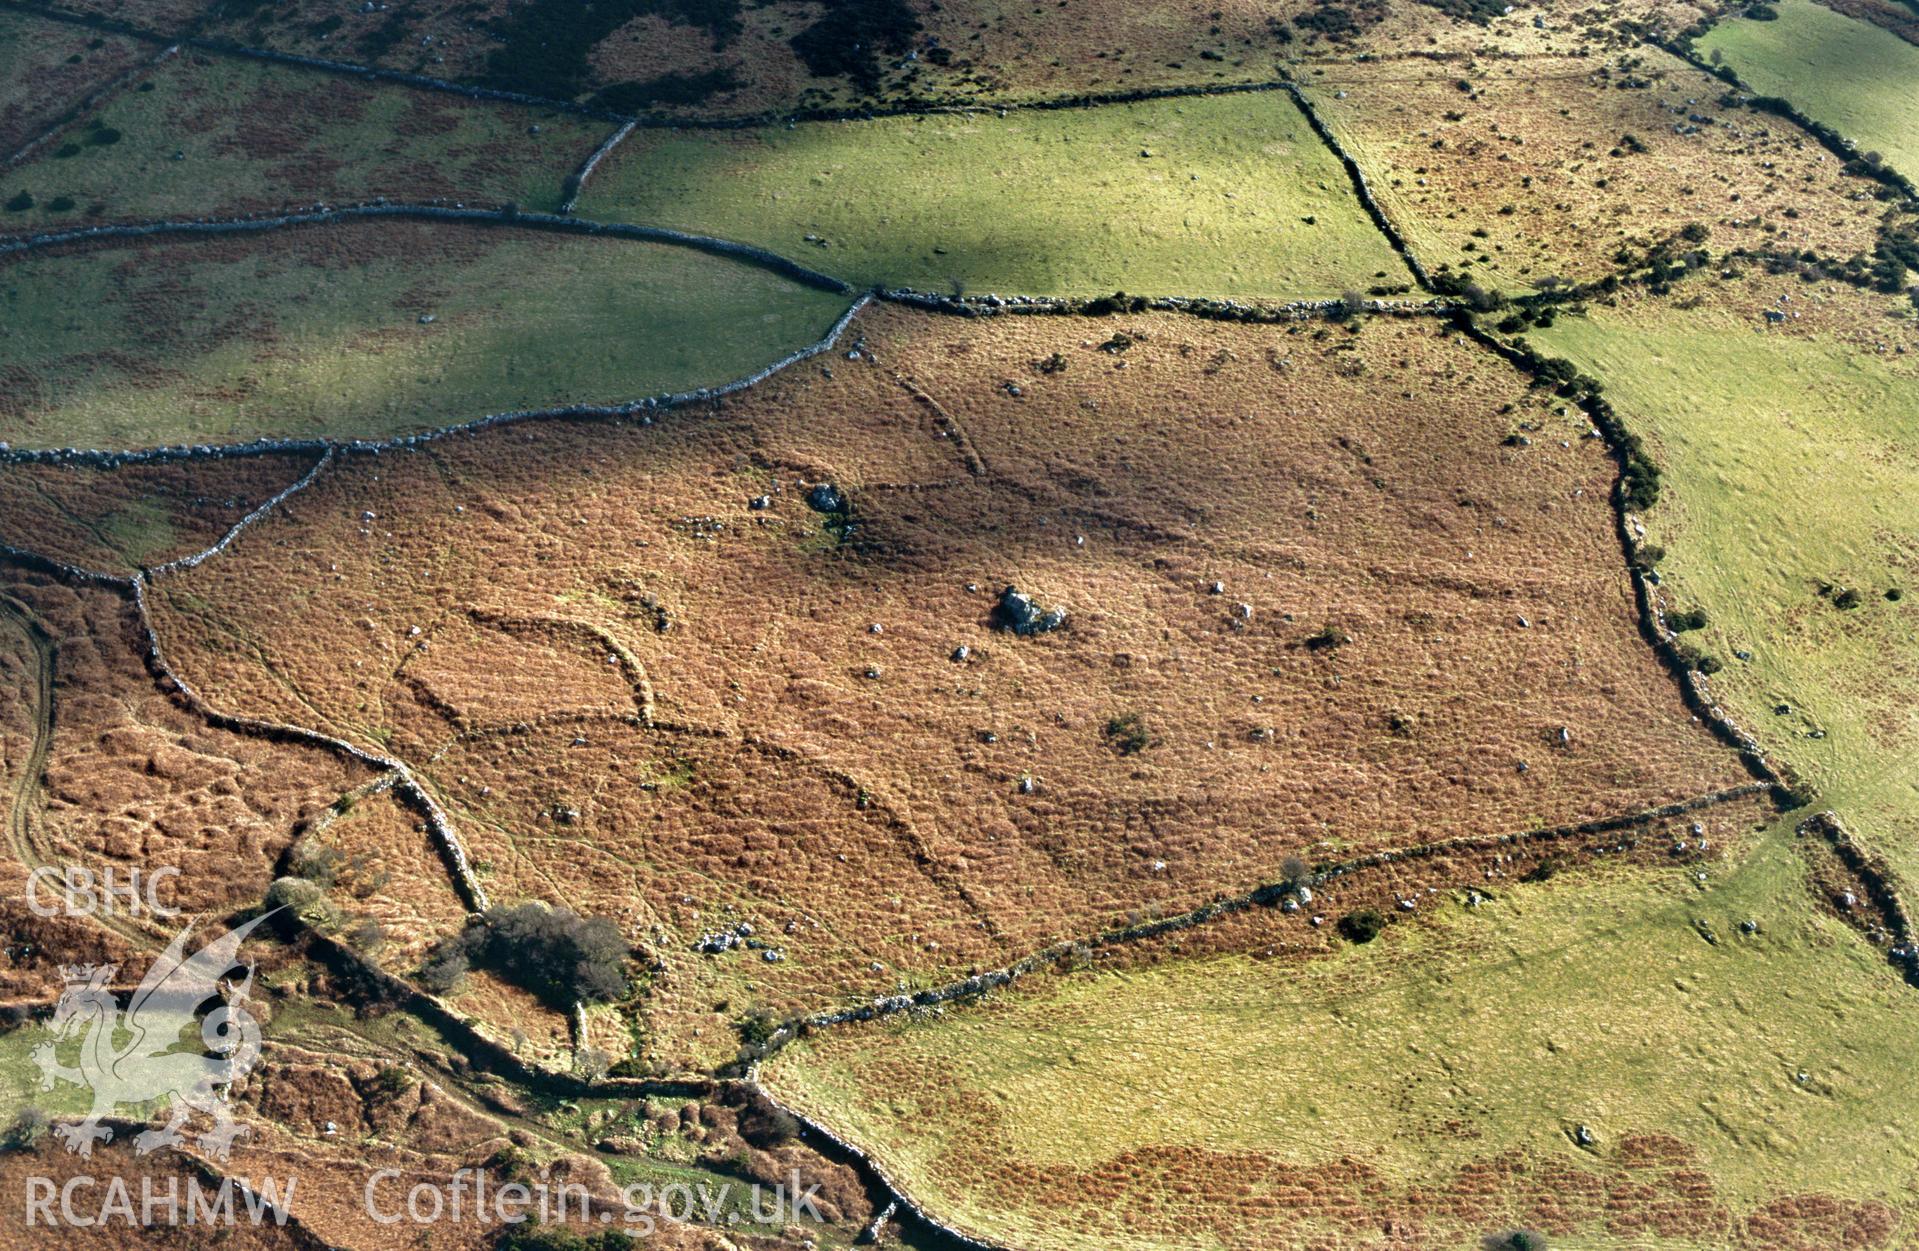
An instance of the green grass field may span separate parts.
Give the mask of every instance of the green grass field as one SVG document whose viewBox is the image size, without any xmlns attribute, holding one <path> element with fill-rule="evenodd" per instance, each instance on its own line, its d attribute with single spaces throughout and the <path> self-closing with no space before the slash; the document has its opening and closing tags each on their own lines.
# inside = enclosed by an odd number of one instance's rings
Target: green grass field
<svg viewBox="0 0 1919 1251">
<path fill-rule="evenodd" d="M 1894 300 L 1752 275 L 1687 311 L 1644 299 L 1570 318 L 1532 336 L 1540 349 L 1570 358 L 1599 378 L 1627 423 L 1650 439 L 1665 473 L 1661 500 L 1644 518 L 1650 540 L 1669 552 L 1661 568 L 1673 604 L 1706 608 L 1709 626 L 1691 637 L 1725 663 L 1712 688 L 1740 722 L 1817 786 L 1821 797 L 1910 878 L 1919 867 L 1919 553 L 1919 376 L 1912 319 Z M 1848 329 L 1807 335 L 1767 329 L 1761 313 L 1784 292 L 1802 309 Z M 1859 592 L 1858 606 L 1844 610 L 1816 589 L 1820 581 Z M 1867 346 L 1880 341 L 1908 345 L 1905 356 Z"/>
<path fill-rule="evenodd" d="M 259 62 L 184 53 L 165 62 L 142 85 L 119 96 L 19 167 L 0 173 L 0 201 L 26 191 L 36 202 L 30 210 L 0 211 L 0 232 L 108 220 L 135 220 L 363 201 L 382 195 L 395 200 L 443 198 L 490 205 L 511 202 L 547 212 L 560 206 L 563 182 L 610 129 L 603 123 L 542 110 L 506 105 L 470 105 L 454 97 Z"/>
<path fill-rule="evenodd" d="M 381 436 L 454 424 L 498 411 L 572 403 L 603 404 L 730 381 L 822 336 L 848 299 L 795 284 L 764 271 L 685 249 L 627 241 L 408 223 L 361 222 L 218 240 L 190 239 L 132 249 L 108 248 L 67 255 L 31 254 L 0 267 L 0 357 L 8 365 L 8 406 L 0 409 L 0 437 L 18 446 L 127 447 L 272 435 Z"/>
<path fill-rule="evenodd" d="M 1719 54 L 1747 85 L 1760 93 L 1789 99 L 1812 118 L 1831 126 L 1858 145 L 1860 152 L 1877 150 L 1896 170 L 1919 180 L 1919 49 L 1879 26 L 1847 16 L 1809 0 L 1777 0 L 1778 19 L 1764 22 L 1736 16 L 1719 22 L 1697 45 L 1705 55 Z"/>
<path fill-rule="evenodd" d="M 1363 1160 L 1383 1185 L 1367 1205 L 1374 1216 L 1408 1187 L 1429 1188 L 1412 1209 L 1443 1245 L 1469 1245 L 1475 1229 L 1448 1233 L 1446 1206 L 1430 1196 L 1462 1167 L 1513 1152 L 1581 1174 L 1599 1171 L 1628 1134 L 1668 1134 L 1689 1144 L 1718 1201 L 1738 1216 L 1775 1197 L 1808 1192 L 1909 1204 L 1919 1175 L 1919 1148 L 1901 1130 L 1919 1111 L 1905 1060 L 1919 1040 L 1907 989 L 1876 952 L 1809 904 L 1800 855 L 1777 830 L 1739 862 L 1714 866 L 1703 886 L 1685 870 L 1610 869 L 1512 889 L 1475 911 L 1456 906 L 1306 965 L 1230 958 L 1175 962 L 1132 973 L 1041 977 L 1026 990 L 931 1021 L 837 1029 L 788 1048 L 769 1065 L 769 1085 L 874 1154 L 906 1188 L 961 1228 L 1033 1248 L 1094 1248 L 1119 1235 L 1135 1248 L 1297 1245 L 1285 1213 L 1311 1178 L 1284 1170 Z M 1163 1202 L 1141 1206 L 1137 1184 L 1114 1208 L 1093 1201 L 1102 1178 L 1151 1176 L 1170 1152 L 1215 1158 L 1213 1184 L 1157 1186 Z M 1739 1246 L 1738 1234 L 1626 1235 L 1597 1222 L 1554 1247 Z M 1528 1217 L 1528 1212 L 1488 1212 L 1479 1231 Z M 1590 1153 L 1570 1140 L 1580 1124 L 1598 1137 Z"/>
<path fill-rule="evenodd" d="M 0 156 L 10 155 L 16 147 L 30 139 L 86 93 L 140 62 L 142 46 L 125 37 L 99 35 L 85 28 L 60 24 L 19 13 L 0 11 Z"/>
<path fill-rule="evenodd" d="M 1283 94 L 1269 92 L 1089 109 L 914 117 L 724 132 L 636 133 L 596 175 L 579 207 L 583 216 L 670 226 L 753 242 L 859 284 L 890 284 L 944 292 L 1089 295 L 1114 292 L 1279 299 L 1330 296 L 1409 276 L 1361 210 L 1343 171 Z"/>
<path fill-rule="evenodd" d="M 1701 884 L 1684 871 L 1608 869 L 1512 888 L 1482 909 L 1440 908 L 1367 948 L 1344 947 L 1320 961 L 1176 960 L 1141 971 L 1051 977 L 939 1019 L 828 1031 L 783 1052 L 769 1066 L 770 1085 L 875 1156 L 935 1213 L 969 1231 L 1036 1248 L 1298 1245 L 1319 1227 L 1298 1225 L 1299 1198 L 1262 1206 L 1262 1194 L 1310 1194 L 1354 1160 L 1374 1172 L 1365 1208 L 1376 1216 L 1402 1202 L 1423 1221 L 1445 1222 L 1447 1186 L 1492 1160 L 1525 1159 L 1527 1173 L 1569 1169 L 1553 1186 L 1575 1196 L 1618 1163 L 1612 1149 L 1633 1134 L 1660 1134 L 1683 1143 L 1724 1220 L 1644 1224 L 1568 1202 L 1554 1231 L 1556 1248 L 1769 1246 L 1766 1226 L 1737 1224 L 1762 1206 L 1801 1193 L 1908 1208 L 1919 1195 L 1919 1155 L 1899 1130 L 1919 1109 L 1902 1058 L 1914 1043 L 1909 990 L 1875 950 L 1815 906 L 1789 815 Z M 1919 346 L 1903 303 L 1839 286 L 1750 276 L 1733 284 L 1697 279 L 1670 302 L 1630 296 L 1532 336 L 1602 378 L 1622 417 L 1647 436 L 1665 470 L 1663 496 L 1646 517 L 1674 605 L 1708 610 L 1698 644 L 1727 662 L 1712 688 L 1733 714 L 1805 775 L 1865 840 L 1909 875 L 1919 862 L 1919 664 L 1912 598 L 1887 599 L 1919 573 Z M 1537 1210 L 1482 1210 L 1483 1227 L 1539 1222 Z M 1817 591 L 1820 581 L 1862 592 L 1850 610 Z M 1598 1136 L 1589 1153 L 1570 1139 L 1579 1124 Z M 1766 307 L 1804 311 L 1775 329 Z M 1474 1228 L 1435 1233 L 1468 1246 Z"/>
</svg>

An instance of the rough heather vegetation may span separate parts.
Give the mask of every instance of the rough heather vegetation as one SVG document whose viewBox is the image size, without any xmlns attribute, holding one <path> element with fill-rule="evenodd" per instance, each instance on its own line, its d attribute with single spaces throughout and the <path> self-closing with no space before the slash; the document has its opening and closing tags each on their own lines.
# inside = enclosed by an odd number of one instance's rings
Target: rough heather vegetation
<svg viewBox="0 0 1919 1251">
<path fill-rule="evenodd" d="M 391 0 L 25 0 L 0 6 L 0 1099 L 0 1246 L 549 1251 L 919 1249 L 1206 1251 L 1899 1251 L 1919 1244 L 1912 1012 L 1919 741 L 1919 376 L 1919 11 L 1912 0 L 1132 0 Z M 155 1031 L 141 980 L 237 926 L 246 943 Z M 219 1186 L 271 1220 L 141 1221 L 137 1195 Z M 483 1201 L 556 1186 L 571 1198 L 516 1222 Z M 136 1208 L 84 1223 L 111 1177 Z"/>
</svg>

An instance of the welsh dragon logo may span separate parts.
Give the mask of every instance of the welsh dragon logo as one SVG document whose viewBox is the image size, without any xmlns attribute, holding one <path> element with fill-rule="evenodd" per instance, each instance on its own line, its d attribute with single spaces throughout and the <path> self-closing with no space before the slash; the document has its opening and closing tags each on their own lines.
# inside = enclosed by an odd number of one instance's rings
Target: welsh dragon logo
<svg viewBox="0 0 1919 1251">
<path fill-rule="evenodd" d="M 225 1090 L 258 1063 L 261 1031 L 244 1007 L 254 977 L 251 964 L 237 983 L 222 980 L 237 966 L 240 946 L 265 915 L 219 936 L 187 957 L 185 950 L 191 929 L 182 931 L 154 962 L 122 1013 L 109 986 L 118 965 L 64 966 L 65 985 L 48 1026 L 53 1038 L 33 1050 L 44 1091 L 64 1082 L 92 1089 L 94 1103 L 85 1118 L 53 1128 L 71 1151 L 90 1157 L 95 1143 L 110 1141 L 114 1130 L 100 1122 L 122 1104 L 169 1102 L 167 1123 L 135 1136 L 138 1154 L 183 1144 L 182 1126 L 196 1110 L 212 1119 L 213 1127 L 199 1137 L 199 1146 L 223 1162 L 243 1129 L 229 1111 Z M 200 1039 L 209 1055 L 178 1049 L 203 1004 L 220 1001 L 200 1022 Z M 60 1064 L 56 1054 L 59 1043 L 81 1038 L 78 1068 Z"/>
</svg>

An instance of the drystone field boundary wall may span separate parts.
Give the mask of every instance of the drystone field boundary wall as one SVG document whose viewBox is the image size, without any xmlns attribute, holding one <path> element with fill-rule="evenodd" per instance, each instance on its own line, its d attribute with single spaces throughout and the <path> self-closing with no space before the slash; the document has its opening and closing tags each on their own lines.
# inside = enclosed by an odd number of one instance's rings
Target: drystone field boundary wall
<svg viewBox="0 0 1919 1251">
<path fill-rule="evenodd" d="M 1714 734 L 1738 752 L 1749 772 L 1785 797 L 1793 795 L 1799 783 L 1787 764 L 1777 761 L 1713 698 L 1706 676 L 1698 671 L 1679 650 L 1677 634 L 1671 629 L 1651 576 L 1639 560 L 1644 527 L 1626 505 L 1621 490 L 1613 491 L 1616 532 L 1634 588 L 1638 621 L 1643 635 L 1677 679 L 1688 706 Z M 1484 331 L 1469 318 L 1461 317 L 1455 322 L 1460 331 L 1529 376 L 1538 377 L 1543 357 Z M 1622 472 L 1626 465 L 1625 430 L 1609 407 L 1595 402 L 1591 396 L 1581 395 L 1575 401 L 1603 438 Z"/>
<path fill-rule="evenodd" d="M 231 527 L 213 544 L 199 551 L 153 567 L 148 571 L 149 577 L 193 569 L 206 560 L 223 552 L 248 528 L 271 513 L 288 498 L 311 484 L 333 462 L 336 452 L 329 447 L 314 463 L 305 474 L 251 510 Z"/>
<path fill-rule="evenodd" d="M 1203 905 L 1185 913 L 1097 934 L 1090 939 L 1055 943 L 1010 964 L 947 985 L 910 994 L 881 997 L 859 1006 L 808 1015 L 783 1024 L 769 1039 L 769 1053 L 796 1039 L 802 1028 L 819 1029 L 975 998 L 1073 955 L 1077 949 L 1116 946 L 1190 929 L 1251 908 L 1278 904 L 1298 885 L 1315 885 L 1391 863 L 1428 859 L 1453 853 L 1494 851 L 1500 848 L 1563 841 L 1644 828 L 1655 822 L 1770 793 L 1772 786 L 1756 782 L 1625 815 L 1508 834 L 1465 836 L 1397 850 L 1386 850 L 1316 867 L 1305 883 L 1273 883 Z"/>
<path fill-rule="evenodd" d="M 19 564 L 77 584 L 110 587 L 132 600 L 149 669 L 208 723 L 240 733 L 322 747 L 394 777 L 393 791 L 422 817 L 464 904 L 472 912 L 484 912 L 489 904 L 485 890 L 473 871 L 464 846 L 442 808 L 402 762 L 313 729 L 227 713 L 213 707 L 168 663 L 145 600 L 150 580 L 191 569 L 228 548 L 239 536 L 317 478 L 342 448 L 374 454 L 386 447 L 412 446 L 457 430 L 472 430 L 545 415 L 615 416 L 715 398 L 750 387 L 790 365 L 831 348 L 868 300 L 863 296 L 838 318 L 824 339 L 725 386 L 600 409 L 567 409 L 494 415 L 460 427 L 379 443 L 353 442 L 344 445 L 324 440 L 260 440 L 245 447 L 251 452 L 318 452 L 318 458 L 303 476 L 249 512 L 210 547 L 157 567 L 124 576 L 87 569 L 9 544 L 0 543 L 0 553 Z M 229 448 L 206 446 L 123 453 L 87 451 L 44 453 L 10 449 L 0 455 L 0 463 L 77 462 L 109 466 L 160 459 L 187 459 L 235 453 Z"/>
<path fill-rule="evenodd" d="M 1910 985 L 1919 988 L 1919 946 L 1915 942 L 1910 916 L 1894 876 L 1884 862 L 1861 847 L 1834 812 L 1827 810 L 1808 817 L 1795 828 L 1798 836 L 1819 838 L 1828 845 L 1843 865 L 1865 885 L 1870 899 L 1895 942 L 1888 955 Z"/>
<path fill-rule="evenodd" d="M 474 912 L 484 912 L 489 903 L 484 889 L 473 872 L 464 847 L 437 801 L 421 786 L 404 763 L 311 728 L 224 712 L 215 708 L 168 663 L 146 606 L 147 579 L 137 575 L 128 585 L 136 610 L 149 669 L 167 683 L 196 714 L 212 726 L 256 737 L 320 747 L 394 777 L 393 791 L 422 817 L 432 841 L 445 863 L 466 908 Z"/>
<path fill-rule="evenodd" d="M 629 121 L 622 124 L 594 149 L 576 172 L 570 175 L 563 187 L 563 203 L 559 211 L 561 216 L 571 216 L 588 181 L 599 165 L 636 127 L 636 122 Z"/>
<path fill-rule="evenodd" d="M 280 214 L 198 219 L 173 219 L 143 223 L 73 228 L 0 240 L 0 258 L 24 252 L 80 243 L 171 236 L 246 234 L 297 226 L 331 224 L 377 218 L 516 227 L 562 233 L 630 239 L 685 247 L 764 268 L 803 285 L 835 293 L 851 293 L 850 284 L 757 246 L 668 228 L 627 223 L 600 222 L 554 214 L 504 208 L 482 208 L 433 203 L 405 203 L 377 200 L 348 206 L 321 206 Z"/>
<path fill-rule="evenodd" d="M 546 419 L 624 418 L 715 400 L 743 391 L 798 363 L 831 350 L 855 316 L 864 309 L 872 296 L 860 295 L 818 341 L 803 346 L 746 375 L 723 384 L 606 405 L 570 404 L 540 409 L 510 410 L 416 433 L 385 438 L 264 437 L 233 443 L 208 443 L 125 449 L 77 448 L 15 448 L 0 442 L 0 464 L 76 464 L 112 469 L 120 465 L 291 453 L 323 453 L 330 450 L 371 454 L 421 446 L 452 435 L 476 433 L 492 427 Z"/>
<path fill-rule="evenodd" d="M 1306 885 L 1316 884 L 1396 861 L 1428 858 L 1456 851 L 1481 851 L 1530 843 L 1555 841 L 1633 830 L 1659 821 L 1769 792 L 1770 786 L 1754 783 L 1624 816 L 1513 834 L 1463 837 L 1398 851 L 1384 851 L 1321 867 Z M 822 1028 L 852 1021 L 864 1021 L 978 997 L 1071 956 L 1082 944 L 1060 943 L 998 969 L 941 988 L 880 999 L 858 1008 L 810 1016 L 784 1025 L 769 1039 L 769 1054 L 795 1039 L 801 1027 Z M 1009 1251 L 1005 1246 L 970 1235 L 938 1220 L 872 1157 L 802 1111 L 783 1104 L 749 1075 L 748 1082 L 802 1123 L 807 1131 L 865 1172 L 921 1224 L 961 1246 L 986 1251 Z M 1239 896 L 1210 903 L 1183 915 L 1101 934 L 1083 946 L 1109 946 L 1191 928 L 1251 907 L 1279 903 L 1297 884 L 1283 883 L 1264 886 Z"/>
<path fill-rule="evenodd" d="M 79 99 L 43 130 L 0 160 L 0 171 L 19 164 L 89 113 L 123 93 L 167 60 L 178 54 L 179 44 L 170 44 L 153 57 L 128 68 L 105 83 L 97 85 Z"/>
<path fill-rule="evenodd" d="M 1361 314 L 1408 317 L 1450 316 L 1458 307 L 1447 300 L 1333 299 L 1305 299 L 1275 304 L 1229 299 L 1177 296 L 1130 296 L 1123 292 L 1101 297 L 1060 297 L 985 293 L 955 295 L 904 288 L 881 288 L 873 294 L 881 301 L 958 316 L 985 317 L 1005 315 L 1102 317 L 1124 312 L 1157 311 L 1175 312 L 1206 319 L 1254 324 L 1274 324 L 1319 318 L 1339 318 Z"/>
<path fill-rule="evenodd" d="M 1432 286 L 1429 275 L 1392 222 L 1373 193 L 1370 184 L 1359 163 L 1340 142 L 1313 105 L 1303 89 L 1297 83 L 1287 82 L 1285 86 L 1287 93 L 1304 116 L 1313 132 L 1335 156 L 1344 168 L 1362 205 L 1375 226 L 1412 273 L 1422 289 L 1430 290 Z"/>
<path fill-rule="evenodd" d="M 1856 144 L 1832 127 L 1809 116 L 1788 100 L 1763 95 L 1747 85 L 1729 65 L 1713 65 L 1700 55 L 1690 42 L 1674 40 L 1658 44 L 1665 51 L 1749 97 L 1748 105 L 1784 118 L 1813 136 L 1832 154 L 1859 172 L 1903 193 L 1908 198 L 1919 197 L 1919 187 L 1904 173 L 1883 164 L 1869 165 L 1863 161 Z"/>
</svg>

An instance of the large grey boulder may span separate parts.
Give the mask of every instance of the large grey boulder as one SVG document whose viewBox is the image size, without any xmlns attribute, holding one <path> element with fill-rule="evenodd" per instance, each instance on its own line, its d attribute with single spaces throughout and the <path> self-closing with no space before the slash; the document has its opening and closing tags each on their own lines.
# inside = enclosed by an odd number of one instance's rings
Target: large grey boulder
<svg viewBox="0 0 1919 1251">
<path fill-rule="evenodd" d="M 994 611 L 996 622 L 1000 627 L 1019 635 L 1030 635 L 1056 630 L 1064 624 L 1066 617 L 1065 610 L 1058 608 L 1042 610 L 1030 596 L 1009 585 L 1002 591 Z"/>
</svg>

